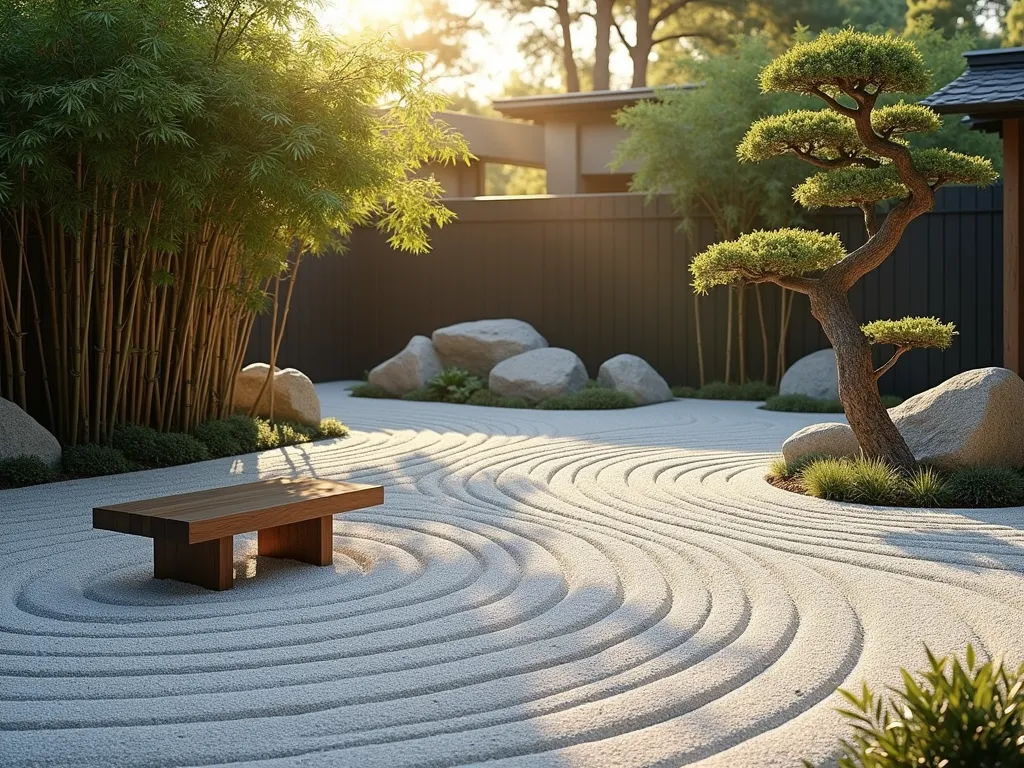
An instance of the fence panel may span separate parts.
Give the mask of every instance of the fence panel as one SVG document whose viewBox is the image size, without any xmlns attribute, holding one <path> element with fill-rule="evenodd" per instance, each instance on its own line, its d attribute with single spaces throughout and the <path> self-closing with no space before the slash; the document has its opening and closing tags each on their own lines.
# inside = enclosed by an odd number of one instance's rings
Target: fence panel
<svg viewBox="0 0 1024 768">
<path fill-rule="evenodd" d="M 687 267 L 693 254 L 717 239 L 710 219 L 696 216 L 689 234 L 683 232 L 665 197 L 646 204 L 640 195 L 612 194 L 529 198 L 448 200 L 459 220 L 432 234 L 432 253 L 418 256 L 393 252 L 378 231 L 357 229 L 347 251 L 303 263 L 278 364 L 300 368 L 316 381 L 361 378 L 366 370 L 399 351 L 411 337 L 451 323 L 490 317 L 516 317 L 532 323 L 552 344 L 577 351 L 593 376 L 602 361 L 625 351 L 643 356 L 672 383 L 699 383 L 695 301 L 699 306 L 706 380 L 721 379 L 725 375 L 728 320 L 728 292 L 721 288 L 698 300 L 691 292 Z M 883 392 L 911 395 L 968 368 L 1001 364 L 1002 260 L 1001 188 L 987 190 L 952 188 L 940 190 L 935 211 L 912 223 L 894 256 L 851 291 L 852 308 L 863 320 L 910 315 L 934 315 L 957 324 L 960 334 L 949 351 L 911 351 L 882 381 Z M 787 362 L 828 345 L 803 296 L 797 296 L 787 340 Z M 838 233 L 850 249 L 865 240 L 859 214 L 840 209 L 812 215 L 810 224 L 823 231 Z M 747 375 L 759 379 L 763 372 L 762 338 L 753 289 L 745 291 Z M 774 285 L 760 287 L 769 341 L 769 377 L 773 377 L 780 314 L 779 291 Z M 266 359 L 270 323 L 259 321 L 254 331 L 249 360 Z M 730 376 L 737 376 L 738 358 L 734 329 Z"/>
</svg>

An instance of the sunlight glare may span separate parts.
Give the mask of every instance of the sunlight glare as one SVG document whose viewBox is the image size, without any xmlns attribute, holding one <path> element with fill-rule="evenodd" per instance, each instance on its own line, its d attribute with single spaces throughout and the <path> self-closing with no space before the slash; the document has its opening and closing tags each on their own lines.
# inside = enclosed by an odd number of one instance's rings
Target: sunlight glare
<svg viewBox="0 0 1024 768">
<path fill-rule="evenodd" d="M 318 15 L 323 25 L 342 33 L 357 33 L 372 30 L 381 30 L 408 20 L 410 9 L 408 0 L 330 0 Z"/>
</svg>

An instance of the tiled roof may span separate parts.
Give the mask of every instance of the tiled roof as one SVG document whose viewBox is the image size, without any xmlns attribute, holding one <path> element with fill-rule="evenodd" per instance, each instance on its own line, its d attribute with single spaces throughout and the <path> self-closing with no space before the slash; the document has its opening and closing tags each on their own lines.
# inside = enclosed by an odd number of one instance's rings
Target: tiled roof
<svg viewBox="0 0 1024 768">
<path fill-rule="evenodd" d="M 1018 113 L 1024 110 L 1024 47 L 974 51 L 966 53 L 968 68 L 961 76 L 921 102 L 939 112 L 980 114 L 1003 113 Z"/>
</svg>

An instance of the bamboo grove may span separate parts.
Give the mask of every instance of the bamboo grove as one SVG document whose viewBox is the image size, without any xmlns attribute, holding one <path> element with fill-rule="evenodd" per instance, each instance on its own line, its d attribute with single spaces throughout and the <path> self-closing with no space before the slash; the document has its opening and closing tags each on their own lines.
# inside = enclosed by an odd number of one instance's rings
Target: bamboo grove
<svg viewBox="0 0 1024 768">
<path fill-rule="evenodd" d="M 190 0 L 4 2 L 0 15 L 3 65 L 0 80 L 0 393 L 43 419 L 65 444 L 106 440 L 117 423 L 128 422 L 187 432 L 206 419 L 227 415 L 256 314 L 275 312 L 269 360 L 279 346 L 300 261 L 336 244 L 356 225 L 377 221 L 398 248 L 425 251 L 427 227 L 448 221 L 437 183 L 412 173 L 426 160 L 457 161 L 467 157 L 464 142 L 431 116 L 441 104 L 414 74 L 414 57 L 377 40 L 349 45 L 319 31 L 306 5 L 296 0 L 194 2 Z"/>
</svg>

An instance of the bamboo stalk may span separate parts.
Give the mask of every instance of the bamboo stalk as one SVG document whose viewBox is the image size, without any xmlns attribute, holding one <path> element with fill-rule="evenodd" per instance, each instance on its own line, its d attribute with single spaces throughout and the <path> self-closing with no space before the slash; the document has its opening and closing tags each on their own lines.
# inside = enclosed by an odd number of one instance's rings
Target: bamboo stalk
<svg viewBox="0 0 1024 768">
<path fill-rule="evenodd" d="M 745 310 L 745 285 L 741 283 L 737 287 L 737 341 L 738 355 L 739 383 L 743 384 L 747 382 L 746 367 L 746 333 Z"/>
<path fill-rule="evenodd" d="M 754 284 L 754 291 L 757 309 L 762 342 L 762 350 L 763 366 L 762 381 L 767 383 L 769 379 L 769 343 L 762 298 L 759 284 Z"/>
<path fill-rule="evenodd" d="M 732 336 L 733 336 L 733 320 L 734 290 L 734 286 L 727 286 L 727 292 L 728 296 L 727 305 L 726 347 L 725 373 L 724 380 L 727 385 L 731 380 Z"/>
</svg>

